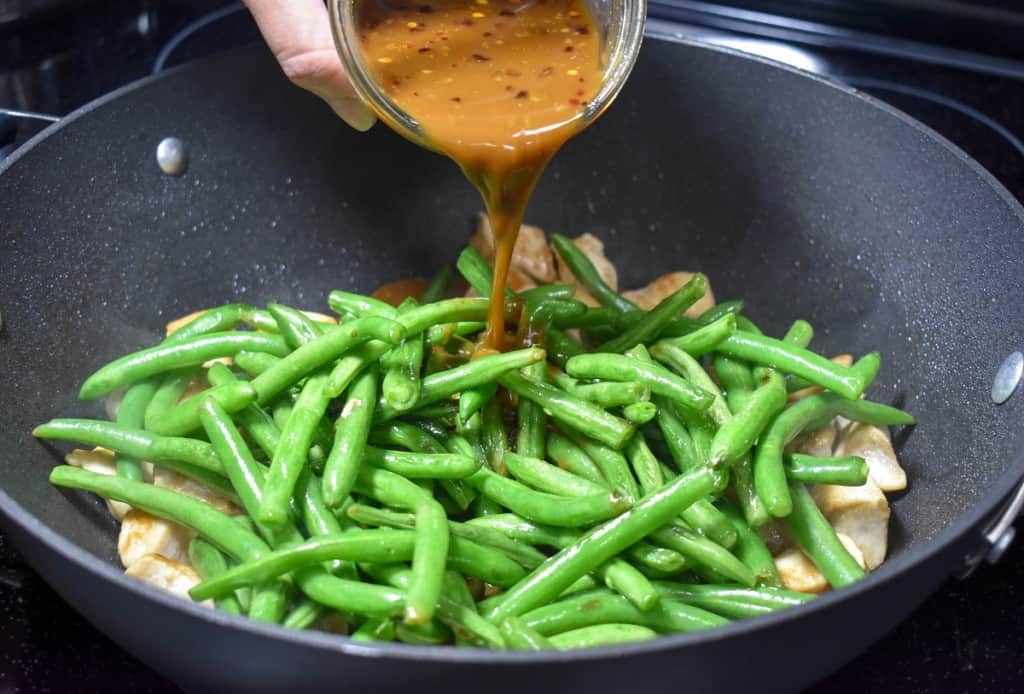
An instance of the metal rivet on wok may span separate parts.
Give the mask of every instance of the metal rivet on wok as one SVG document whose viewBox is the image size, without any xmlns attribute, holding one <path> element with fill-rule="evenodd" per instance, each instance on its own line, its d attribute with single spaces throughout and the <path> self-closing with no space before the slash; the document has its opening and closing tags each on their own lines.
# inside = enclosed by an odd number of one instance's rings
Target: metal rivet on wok
<svg viewBox="0 0 1024 694">
<path fill-rule="evenodd" d="M 162 171 L 166 174 L 176 176 L 184 174 L 188 166 L 188 151 L 183 141 L 175 137 L 169 137 L 162 140 L 158 145 L 156 152 L 157 161 Z"/>
<path fill-rule="evenodd" d="M 998 370 L 992 386 L 991 397 L 996 404 L 1001 404 L 1007 401 L 1017 388 L 1024 373 L 1024 355 L 1019 350 L 1010 354 L 1004 361 Z"/>
</svg>

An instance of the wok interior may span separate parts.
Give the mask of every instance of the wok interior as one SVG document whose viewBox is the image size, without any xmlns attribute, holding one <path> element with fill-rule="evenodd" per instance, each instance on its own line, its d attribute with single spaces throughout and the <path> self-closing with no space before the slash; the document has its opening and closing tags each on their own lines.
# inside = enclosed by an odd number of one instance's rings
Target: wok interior
<svg viewBox="0 0 1024 694">
<path fill-rule="evenodd" d="M 527 221 L 572 236 L 589 231 L 603 239 L 626 287 L 641 285 L 659 274 L 678 269 L 705 271 L 719 299 L 744 298 L 750 315 L 769 333 L 780 334 L 792 319 L 807 318 L 817 330 L 814 346 L 825 353 L 881 351 L 885 362 L 871 397 L 905 406 L 921 419 L 916 431 L 896 437 L 911 488 L 894 502 L 891 556 L 919 546 L 973 505 L 1010 464 L 1020 447 L 1021 396 L 997 409 L 988 396 L 995 368 L 1019 343 L 1021 316 L 1007 310 L 1021 294 L 1021 225 L 1016 211 L 978 172 L 929 136 L 889 112 L 792 72 L 718 51 L 649 40 L 628 86 L 610 112 L 557 156 L 535 196 Z M 417 149 L 380 127 L 367 136 L 350 132 L 319 103 L 286 83 L 263 50 L 249 50 L 156 81 L 71 122 L 8 168 L 0 201 L 0 306 L 5 324 L 0 336 L 0 477 L 5 491 L 51 528 L 99 556 L 116 563 L 116 525 L 96 499 L 56 491 L 45 480 L 58 455 L 30 438 L 31 427 L 54 416 L 102 416 L 101 404 L 76 402 L 76 387 L 95 367 L 129 350 L 155 342 L 168 319 L 217 303 L 278 301 L 324 311 L 326 292 L 335 287 L 367 291 L 392 278 L 431 273 L 455 255 L 468 236 L 479 201 L 450 162 Z M 190 169 L 181 179 L 161 175 L 153 156 L 157 142 L 170 135 L 182 138 L 192 151 Z"/>
</svg>

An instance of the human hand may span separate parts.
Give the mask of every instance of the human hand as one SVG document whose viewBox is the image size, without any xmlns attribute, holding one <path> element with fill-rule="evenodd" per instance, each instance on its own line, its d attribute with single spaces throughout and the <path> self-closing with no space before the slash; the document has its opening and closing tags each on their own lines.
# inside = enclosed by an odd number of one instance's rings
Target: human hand
<svg viewBox="0 0 1024 694">
<path fill-rule="evenodd" d="M 356 130 L 365 131 L 372 127 L 376 120 L 375 116 L 356 95 L 343 69 L 332 38 L 327 10 L 321 0 L 243 0 L 255 19 L 264 38 L 290 82 L 321 97 L 343 120 Z"/>
</svg>

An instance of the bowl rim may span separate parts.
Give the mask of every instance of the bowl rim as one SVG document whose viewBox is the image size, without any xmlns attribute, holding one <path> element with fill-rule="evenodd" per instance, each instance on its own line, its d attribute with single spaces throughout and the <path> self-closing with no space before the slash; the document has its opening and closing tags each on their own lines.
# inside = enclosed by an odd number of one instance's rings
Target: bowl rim
<svg viewBox="0 0 1024 694">
<path fill-rule="evenodd" d="M 634 657 L 714 642 L 765 630 L 797 620 L 818 611 L 824 611 L 896 580 L 900 575 L 932 560 L 991 517 L 1024 478 L 1024 450 L 1020 450 L 1002 474 L 970 509 L 921 545 L 885 562 L 879 569 L 849 587 L 828 592 L 807 603 L 767 615 L 741 620 L 711 630 L 667 635 L 644 642 L 570 651 L 529 652 L 473 649 L 393 643 L 362 644 L 343 636 L 308 630 L 291 630 L 200 606 L 125 576 L 123 571 L 64 537 L 31 514 L 0 487 L 0 516 L 19 526 L 26 534 L 78 568 L 114 584 L 139 599 L 186 614 L 209 625 L 245 632 L 251 636 L 284 640 L 295 646 L 354 656 L 446 664 L 525 666 Z M 945 137 L 903 112 L 863 92 L 818 75 L 776 61 L 672 33 L 660 25 L 647 27 L 646 39 L 680 44 L 752 61 L 808 79 L 862 101 L 913 128 L 943 148 L 984 181 L 1018 219 L 1024 232 L 1024 208 L 992 174 Z M 195 69 L 210 61 L 253 50 L 250 45 L 134 81 L 90 102 L 41 131 L 0 164 L 0 176 L 18 164 L 36 145 L 78 120 L 103 107 L 166 76 Z M 983 538 L 979 535 L 975 544 L 980 546 Z"/>
</svg>

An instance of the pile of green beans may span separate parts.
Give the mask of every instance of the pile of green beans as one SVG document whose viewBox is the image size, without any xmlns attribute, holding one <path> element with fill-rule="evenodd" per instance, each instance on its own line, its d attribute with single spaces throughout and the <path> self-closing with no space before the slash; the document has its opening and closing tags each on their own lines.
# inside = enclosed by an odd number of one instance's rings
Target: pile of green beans
<svg viewBox="0 0 1024 694">
<path fill-rule="evenodd" d="M 34 429 L 35 437 L 108 448 L 116 453 L 116 475 L 106 476 L 65 465 L 52 469 L 51 483 L 117 500 L 196 531 L 188 555 L 202 580 L 190 595 L 232 614 L 308 629 L 327 617 L 342 618 L 352 639 L 527 650 L 576 648 L 649 639 L 663 633 L 705 629 L 801 604 L 812 597 L 786 591 L 757 529 L 774 517 L 784 519 L 797 543 L 836 589 L 864 575 L 813 502 L 806 484 L 863 485 L 870 472 L 863 458 L 820 458 L 786 452 L 789 440 L 838 416 L 885 427 L 915 423 L 906 412 L 860 398 L 879 369 L 876 353 L 845 369 L 807 348 L 813 330 L 800 320 L 782 340 L 764 336 L 743 314 L 742 302 L 725 302 L 696 317 L 683 314 L 708 291 L 707 277 L 698 275 L 650 311 L 641 310 L 606 285 L 589 260 L 562 236 L 552 245 L 601 308 L 586 308 L 569 285 L 552 285 L 502 297 L 514 347 L 498 355 L 481 349 L 489 298 L 445 298 L 454 270 L 441 271 L 424 295 L 394 305 L 338 289 L 328 299 L 338 323 L 317 322 L 290 306 L 231 304 L 208 310 L 156 345 L 111 361 L 85 380 L 79 395 L 84 401 L 124 393 L 115 421 L 55 419 Z M 147 483 L 141 461 L 168 468 L 204 484 L 239 506 L 240 515 L 230 516 L 201 500 Z M 483 295 L 490 290 L 492 269 L 480 254 L 467 248 L 455 267 Z M 822 390 L 790 405 L 786 384 L 798 381 Z"/>
</svg>

